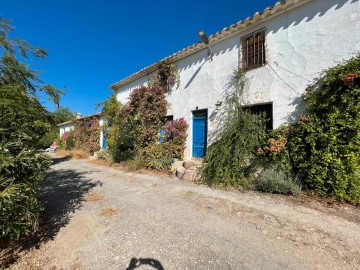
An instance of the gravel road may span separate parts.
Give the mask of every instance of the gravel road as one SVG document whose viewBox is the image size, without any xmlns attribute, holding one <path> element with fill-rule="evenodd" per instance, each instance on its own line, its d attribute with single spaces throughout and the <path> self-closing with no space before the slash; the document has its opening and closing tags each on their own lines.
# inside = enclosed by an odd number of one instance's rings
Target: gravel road
<svg viewBox="0 0 360 270">
<path fill-rule="evenodd" d="M 360 209 L 348 206 L 336 206 L 326 208 L 315 202 L 310 203 L 295 201 L 285 197 L 251 192 L 246 193 L 214 190 L 204 186 L 180 182 L 177 178 L 124 172 L 114 168 L 101 166 L 82 160 L 68 160 L 64 158 L 55 158 L 55 164 L 46 181 L 42 197 L 46 211 L 47 222 L 37 237 L 38 247 L 23 253 L 18 261 L 10 269 L 48 269 L 52 270 L 69 269 L 117 269 L 121 270 L 144 269 L 222 269 L 360 269 Z"/>
</svg>

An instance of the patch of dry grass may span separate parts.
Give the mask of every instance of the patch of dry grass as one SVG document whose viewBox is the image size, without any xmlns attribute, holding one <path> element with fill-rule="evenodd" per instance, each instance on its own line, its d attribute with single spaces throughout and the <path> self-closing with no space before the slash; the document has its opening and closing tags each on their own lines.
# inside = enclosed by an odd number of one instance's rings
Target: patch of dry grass
<svg viewBox="0 0 360 270">
<path fill-rule="evenodd" d="M 110 208 L 105 208 L 101 210 L 99 214 L 101 216 L 106 218 L 110 218 L 117 214 L 119 211 L 118 209 Z"/>
<path fill-rule="evenodd" d="M 89 154 L 86 152 L 82 150 L 73 150 L 71 151 L 70 152 L 71 158 L 76 159 L 87 159 L 89 158 Z"/>
<path fill-rule="evenodd" d="M 55 153 L 56 156 L 62 158 L 67 157 L 71 157 L 70 152 L 70 151 L 65 150 L 61 149 L 57 149 Z"/>
<path fill-rule="evenodd" d="M 102 197 L 104 196 L 96 192 L 89 192 L 86 196 L 86 200 L 92 202 L 97 202 L 103 200 L 104 197 Z"/>
<path fill-rule="evenodd" d="M 89 154 L 85 151 L 81 150 L 72 150 L 68 151 L 68 150 L 59 149 L 54 153 L 59 157 L 68 157 L 74 159 L 87 159 L 89 158 Z"/>
</svg>

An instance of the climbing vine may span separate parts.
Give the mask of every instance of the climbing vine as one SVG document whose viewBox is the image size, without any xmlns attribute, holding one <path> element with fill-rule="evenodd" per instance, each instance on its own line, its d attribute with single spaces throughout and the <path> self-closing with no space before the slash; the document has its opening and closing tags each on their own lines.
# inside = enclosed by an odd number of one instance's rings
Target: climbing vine
<svg viewBox="0 0 360 270">
<path fill-rule="evenodd" d="M 72 149 L 82 150 L 90 154 L 92 154 L 100 148 L 99 144 L 100 132 L 100 128 L 99 121 L 98 117 L 91 117 L 89 118 L 85 118 L 76 120 L 74 130 L 69 131 L 65 132 L 60 139 L 60 147 L 61 147 L 67 150 L 74 150 Z"/>
<path fill-rule="evenodd" d="M 169 104 L 166 99 L 166 94 L 178 81 L 177 77 L 176 66 L 161 62 L 158 66 L 158 70 L 148 85 L 142 85 L 132 91 L 129 96 L 129 102 L 119 107 L 118 111 L 113 118 L 112 132 L 114 140 L 109 145 L 113 158 L 117 162 L 135 159 L 143 159 L 144 162 L 139 162 L 152 169 L 161 169 L 168 168 L 174 154 L 170 148 L 164 145 L 156 146 L 159 142 L 159 132 L 166 122 L 166 114 Z M 153 161 L 150 166 L 150 160 L 158 157 L 165 160 L 158 166 L 153 164 L 160 164 Z"/>
</svg>

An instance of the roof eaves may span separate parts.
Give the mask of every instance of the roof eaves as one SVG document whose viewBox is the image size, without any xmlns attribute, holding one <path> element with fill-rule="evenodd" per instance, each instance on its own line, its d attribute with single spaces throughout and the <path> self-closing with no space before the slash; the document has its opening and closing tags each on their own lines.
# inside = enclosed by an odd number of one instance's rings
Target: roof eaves
<svg viewBox="0 0 360 270">
<path fill-rule="evenodd" d="M 95 116 L 101 116 L 102 114 L 102 112 L 97 112 L 99 113 L 95 113 L 90 115 L 85 116 L 72 120 L 62 123 L 61 123 L 56 126 L 60 127 L 68 124 L 74 123 L 77 120 L 79 120 Z"/>
<path fill-rule="evenodd" d="M 314 0 L 286 0 L 277 2 L 273 7 L 268 7 L 261 12 L 256 12 L 252 17 L 248 17 L 244 20 L 241 20 L 236 23 L 229 26 L 217 32 L 209 37 L 209 41 L 213 44 L 219 42 L 224 39 L 228 38 L 249 27 L 261 22 L 266 19 L 279 15 L 283 12 L 287 11 L 305 3 Z M 151 65 L 146 67 L 135 73 L 127 77 L 122 80 L 110 85 L 110 89 L 115 90 L 136 80 L 144 76 L 146 76 L 157 70 L 157 67 L 159 63 L 164 61 L 169 63 L 173 63 L 181 59 L 197 52 L 207 47 L 201 42 L 197 42 Z"/>
</svg>

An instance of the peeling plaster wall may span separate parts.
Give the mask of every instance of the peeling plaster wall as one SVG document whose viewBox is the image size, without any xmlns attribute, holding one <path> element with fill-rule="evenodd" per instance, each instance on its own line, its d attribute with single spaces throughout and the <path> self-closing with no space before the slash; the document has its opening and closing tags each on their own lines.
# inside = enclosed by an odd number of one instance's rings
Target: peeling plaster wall
<svg viewBox="0 0 360 270">
<path fill-rule="evenodd" d="M 216 116 L 215 103 L 222 100 L 228 79 L 234 69 L 239 66 L 240 52 L 239 48 L 241 37 L 262 28 L 266 28 L 266 65 L 246 72 L 246 80 L 244 102 L 249 105 L 273 102 L 273 124 L 274 128 L 288 121 L 294 121 L 301 110 L 300 106 L 300 96 L 304 91 L 307 85 L 315 81 L 320 75 L 323 70 L 351 57 L 360 52 L 360 0 L 314 0 L 247 29 L 212 46 L 214 54 L 212 61 L 207 54 L 207 50 L 203 50 L 187 57 L 175 63 L 179 69 L 180 83 L 179 88 L 174 87 L 169 93 L 167 98 L 171 106 L 168 111 L 168 115 L 173 115 L 174 119 L 184 117 L 189 124 L 188 136 L 185 153 L 185 158 L 192 158 L 192 111 L 196 109 L 208 109 L 208 139 L 211 143 L 213 131 L 216 127 Z M 121 102 L 125 103 L 131 90 L 148 81 L 146 76 L 123 87 L 119 88 L 117 97 Z"/>
</svg>

